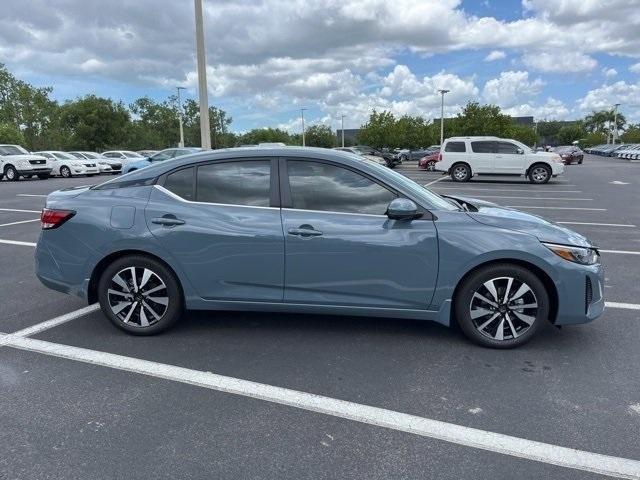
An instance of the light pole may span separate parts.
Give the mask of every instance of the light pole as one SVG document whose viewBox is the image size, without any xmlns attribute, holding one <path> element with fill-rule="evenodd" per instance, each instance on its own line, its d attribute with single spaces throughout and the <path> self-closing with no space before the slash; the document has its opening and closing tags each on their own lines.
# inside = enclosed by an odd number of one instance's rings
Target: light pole
<svg viewBox="0 0 640 480">
<path fill-rule="evenodd" d="M 208 97 L 206 73 L 206 60 L 204 38 L 203 16 L 202 9 L 202 0 L 194 0 L 195 4 L 196 40 L 197 65 L 199 92 L 200 119 L 201 141 L 201 147 L 206 150 L 211 149 L 210 123 L 209 118 Z"/>
<path fill-rule="evenodd" d="M 618 138 L 618 134 L 617 115 L 617 110 L 620 105 L 620 103 L 616 103 L 615 105 L 614 103 L 614 133 L 613 142 L 611 143 L 615 144 Z"/>
<path fill-rule="evenodd" d="M 305 108 L 301 108 L 301 115 L 302 135 L 302 145 L 304 148 L 305 144 L 305 132 L 304 115 L 304 111 L 307 109 Z"/>
<path fill-rule="evenodd" d="M 178 147 L 184 147 L 184 140 L 183 119 L 183 114 L 181 102 L 181 96 L 180 91 L 185 89 L 185 87 L 180 87 L 176 87 L 177 92 L 178 108 L 179 129 L 180 139 Z"/>
<path fill-rule="evenodd" d="M 441 125 L 440 146 L 442 147 L 443 142 L 444 138 L 444 96 L 445 94 L 450 92 L 450 90 L 445 89 L 442 89 L 438 90 L 442 97 L 441 98 Z"/>
<path fill-rule="evenodd" d="M 341 115 L 341 144 L 343 149 L 345 147 L 344 128 L 344 121 L 345 115 Z"/>
</svg>

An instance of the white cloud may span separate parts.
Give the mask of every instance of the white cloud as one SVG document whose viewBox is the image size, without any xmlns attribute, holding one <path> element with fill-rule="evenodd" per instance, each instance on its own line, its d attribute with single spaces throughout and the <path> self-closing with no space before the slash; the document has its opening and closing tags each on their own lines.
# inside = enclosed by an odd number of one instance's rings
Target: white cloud
<svg viewBox="0 0 640 480">
<path fill-rule="evenodd" d="M 571 117 L 571 113 L 568 107 L 562 101 L 549 97 L 544 104 L 538 105 L 534 103 L 523 103 L 504 110 L 504 112 L 512 116 L 532 116 L 537 120 L 564 120 Z"/>
<path fill-rule="evenodd" d="M 578 100 L 578 107 L 585 113 L 594 110 L 611 109 L 614 104 L 619 103 L 621 104 L 620 110 L 627 116 L 627 120 L 640 121 L 640 81 L 635 83 L 628 83 L 624 81 L 619 81 L 611 84 L 605 84 L 598 88 L 591 90 L 583 97 Z"/>
<path fill-rule="evenodd" d="M 640 62 L 635 64 L 634 64 L 629 67 L 629 71 L 633 73 L 640 73 Z"/>
<path fill-rule="evenodd" d="M 612 77 L 616 76 L 618 72 L 613 68 L 606 68 L 606 67 L 602 69 L 602 72 L 605 77 Z"/>
<path fill-rule="evenodd" d="M 504 108 L 511 108 L 522 103 L 529 98 L 538 94 L 544 85 L 544 82 L 539 78 L 532 80 L 529 79 L 529 73 L 526 71 L 507 71 L 501 73 L 499 77 L 486 82 L 483 89 L 483 96 L 484 100 L 490 103 L 498 105 Z"/>
<path fill-rule="evenodd" d="M 526 53 L 522 56 L 522 60 L 525 65 L 532 69 L 543 72 L 566 73 L 574 73 L 592 71 L 597 65 L 597 61 L 589 56 L 576 51 L 572 52 L 560 51 L 537 51 Z"/>
<path fill-rule="evenodd" d="M 484 61 L 490 62 L 506 58 L 506 54 L 504 51 L 498 50 L 493 50 L 485 57 Z"/>
</svg>

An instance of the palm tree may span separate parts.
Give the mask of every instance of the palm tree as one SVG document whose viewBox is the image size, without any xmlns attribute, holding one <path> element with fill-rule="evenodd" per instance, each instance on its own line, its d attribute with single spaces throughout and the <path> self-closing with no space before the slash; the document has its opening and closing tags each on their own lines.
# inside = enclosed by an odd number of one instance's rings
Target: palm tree
<svg viewBox="0 0 640 480">
<path fill-rule="evenodd" d="M 601 111 L 594 111 L 585 117 L 584 122 L 585 129 L 590 133 L 599 132 L 606 132 L 611 129 L 615 118 L 619 131 L 626 124 L 626 120 L 623 114 L 619 113 L 616 116 L 614 110 L 603 110 Z"/>
</svg>

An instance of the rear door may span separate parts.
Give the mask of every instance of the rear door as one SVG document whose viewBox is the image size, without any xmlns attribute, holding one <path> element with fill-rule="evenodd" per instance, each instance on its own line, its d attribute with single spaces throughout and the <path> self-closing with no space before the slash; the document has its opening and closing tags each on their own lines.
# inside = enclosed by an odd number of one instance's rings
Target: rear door
<svg viewBox="0 0 640 480">
<path fill-rule="evenodd" d="M 524 174 L 526 170 L 526 156 L 524 152 L 520 153 L 521 151 L 517 145 L 513 143 L 504 141 L 496 141 L 496 148 L 495 161 L 494 168 L 496 173 L 518 175 Z"/>
<path fill-rule="evenodd" d="M 299 159 L 289 159 L 281 164 L 281 173 L 283 198 L 282 219 L 285 238 L 285 302 L 294 303 L 406 309 L 427 309 L 435 286 L 438 265 L 437 233 L 431 217 L 410 221 L 390 220 L 385 213 L 389 203 L 398 193 L 359 171 L 326 161 Z"/>
<path fill-rule="evenodd" d="M 495 158 L 497 150 L 497 146 L 495 141 L 490 141 L 485 140 L 481 141 L 470 141 L 472 153 L 468 158 L 472 159 L 470 162 L 474 173 L 495 173 Z"/>
<path fill-rule="evenodd" d="M 283 298 L 284 266 L 284 241 L 280 216 L 277 174 L 277 161 L 266 158 L 226 160 L 182 168 L 163 176 L 152 192 L 145 212 L 146 222 L 154 237 L 180 265 L 201 297 L 212 300 L 281 302 Z"/>
</svg>

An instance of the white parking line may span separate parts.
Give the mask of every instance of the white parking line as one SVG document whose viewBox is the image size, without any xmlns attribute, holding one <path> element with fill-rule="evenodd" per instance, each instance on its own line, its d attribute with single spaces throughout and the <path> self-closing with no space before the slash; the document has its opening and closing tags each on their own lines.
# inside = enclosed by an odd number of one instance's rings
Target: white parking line
<svg viewBox="0 0 640 480">
<path fill-rule="evenodd" d="M 563 210 L 572 210 L 595 211 L 606 211 L 606 209 L 598 208 L 593 208 L 571 207 L 566 207 L 544 206 L 536 206 L 514 205 L 506 205 L 511 208 L 530 209 L 534 209 Z"/>
<path fill-rule="evenodd" d="M 47 195 L 45 194 L 18 194 L 15 196 L 22 197 L 47 197 Z"/>
<path fill-rule="evenodd" d="M 438 186 L 433 189 L 442 190 L 450 190 L 467 191 L 467 190 L 492 192 L 496 191 L 503 192 L 520 192 L 531 193 L 529 192 L 538 193 L 547 193 L 551 192 L 556 193 L 582 193 L 582 191 L 574 190 L 568 190 L 534 189 L 528 189 L 524 188 L 518 189 L 487 188 L 467 187 L 456 187 Z"/>
<path fill-rule="evenodd" d="M 615 302 L 605 302 L 605 306 L 608 308 L 628 309 L 633 310 L 640 310 L 640 304 L 621 303 Z"/>
<path fill-rule="evenodd" d="M 0 244 L 6 244 L 13 245 L 26 246 L 35 247 L 37 244 L 34 242 L 28 242 L 12 240 L 0 239 Z"/>
<path fill-rule="evenodd" d="M 435 180 L 425 184 L 422 186 L 429 186 L 436 183 L 441 181 L 449 177 L 443 176 Z"/>
<path fill-rule="evenodd" d="M 0 208 L 0 211 L 14 212 L 25 213 L 41 213 L 41 210 L 32 210 L 16 209 Z"/>
<path fill-rule="evenodd" d="M 537 200 L 550 200 L 573 201 L 594 201 L 590 198 L 575 198 L 553 197 L 537 197 L 533 196 L 521 197 L 517 196 L 481 195 L 473 195 L 474 197 L 481 198 L 491 198 L 514 199 Z"/>
<path fill-rule="evenodd" d="M 627 479 L 640 479 L 640 461 L 588 452 L 459 425 L 333 398 L 206 372 L 119 355 L 11 335 L 1 335 L 0 342 L 10 347 L 144 375 L 270 402 L 367 424 L 445 441 L 452 443 L 559 466 Z"/>
<path fill-rule="evenodd" d="M 559 222 L 554 222 L 559 224 L 576 225 L 586 225 L 597 226 L 618 227 L 622 227 L 635 228 L 636 226 L 637 225 L 629 224 L 619 224 L 599 223 L 585 222 L 563 221 L 557 221 Z"/>
<path fill-rule="evenodd" d="M 11 334 L 15 336 L 25 337 L 37 334 L 49 329 L 70 321 L 92 312 L 99 310 L 100 304 L 96 303 L 54 318 L 27 328 L 22 329 Z"/>
<path fill-rule="evenodd" d="M 599 251 L 604 253 L 621 254 L 640 255 L 640 251 L 635 251 L 615 250 L 603 250 L 599 249 Z"/>
<path fill-rule="evenodd" d="M 2 224 L 0 224 L 0 227 L 9 226 L 14 225 L 27 223 L 40 221 L 39 217 L 38 219 L 32 219 L 28 220 L 18 221 Z"/>
</svg>

